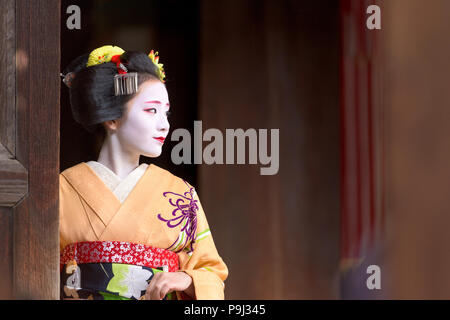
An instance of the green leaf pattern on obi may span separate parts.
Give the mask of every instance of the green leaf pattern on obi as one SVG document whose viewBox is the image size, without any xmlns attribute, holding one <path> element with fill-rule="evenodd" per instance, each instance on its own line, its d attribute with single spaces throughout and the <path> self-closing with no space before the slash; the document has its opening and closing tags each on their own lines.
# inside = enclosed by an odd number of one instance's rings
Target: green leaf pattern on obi
<svg viewBox="0 0 450 320">
<path fill-rule="evenodd" d="M 148 281 L 152 276 L 152 272 L 144 269 L 140 266 L 121 264 L 112 264 L 113 278 L 110 280 L 106 289 L 110 292 L 117 292 L 121 296 L 129 298 L 133 297 L 137 299 L 141 298 L 141 291 L 145 291 L 148 285 Z"/>
</svg>

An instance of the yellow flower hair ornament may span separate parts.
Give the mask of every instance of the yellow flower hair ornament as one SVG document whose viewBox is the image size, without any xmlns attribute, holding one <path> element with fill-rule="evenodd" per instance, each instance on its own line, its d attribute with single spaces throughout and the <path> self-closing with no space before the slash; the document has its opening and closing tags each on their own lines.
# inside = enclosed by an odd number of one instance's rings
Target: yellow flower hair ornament
<svg viewBox="0 0 450 320">
<path fill-rule="evenodd" d="M 117 46 L 106 45 L 93 50 L 89 55 L 88 60 L 85 67 L 89 67 L 97 65 L 108 62 L 110 62 L 113 57 L 117 55 L 118 56 L 122 55 L 125 51 L 121 48 Z M 63 79 L 64 84 L 70 89 L 72 85 L 72 82 L 76 75 L 74 72 L 70 72 L 65 75 L 61 73 L 60 74 Z M 123 65 L 118 64 L 119 73 L 122 73 L 119 68 L 123 66 Z"/>
<path fill-rule="evenodd" d="M 113 56 L 118 55 L 122 55 L 125 51 L 119 47 L 117 46 L 107 45 L 96 49 L 91 52 L 88 59 L 87 66 L 88 67 L 98 65 L 103 63 L 110 62 Z"/>
<path fill-rule="evenodd" d="M 113 57 L 117 55 L 122 55 L 125 51 L 121 48 L 117 46 L 105 45 L 94 50 L 90 53 L 87 64 L 87 67 L 93 66 L 108 62 L 112 60 L 119 65 L 121 60 L 113 59 Z M 151 50 L 148 56 L 151 60 L 158 68 L 158 76 L 160 80 L 164 83 L 164 79 L 166 78 L 165 73 L 163 68 L 163 64 L 159 63 L 159 59 L 158 52 Z M 120 73 L 122 73 L 119 68 L 118 68 Z"/>
<path fill-rule="evenodd" d="M 157 67 L 158 67 L 159 78 L 164 84 L 165 74 L 163 67 L 163 64 L 159 63 L 159 59 L 158 52 L 155 53 L 154 50 L 151 50 L 148 56 Z"/>
</svg>

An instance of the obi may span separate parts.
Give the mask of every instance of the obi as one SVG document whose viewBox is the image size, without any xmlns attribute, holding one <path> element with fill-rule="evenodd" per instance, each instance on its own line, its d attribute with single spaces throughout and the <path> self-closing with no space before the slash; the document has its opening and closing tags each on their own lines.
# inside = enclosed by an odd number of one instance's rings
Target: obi
<svg viewBox="0 0 450 320">
<path fill-rule="evenodd" d="M 151 280 L 156 272 L 176 272 L 179 268 L 178 255 L 171 251 L 146 245 L 115 241 L 91 241 L 73 243 L 66 246 L 61 254 L 60 260 L 61 282 L 61 299 L 68 298 L 95 300 L 137 300 L 142 299 Z M 164 300 L 176 300 L 175 291 L 167 294 Z"/>
</svg>

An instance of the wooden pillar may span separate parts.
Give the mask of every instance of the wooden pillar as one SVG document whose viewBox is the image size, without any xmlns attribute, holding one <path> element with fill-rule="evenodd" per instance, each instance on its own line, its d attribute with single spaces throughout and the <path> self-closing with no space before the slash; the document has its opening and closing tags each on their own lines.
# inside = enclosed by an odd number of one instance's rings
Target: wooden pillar
<svg viewBox="0 0 450 320">
<path fill-rule="evenodd" d="M 2 187 L 0 193 L 0 232 L 2 244 L 0 248 L 0 268 L 3 279 L 0 283 L 2 298 L 37 299 L 57 299 L 59 295 L 59 210 L 58 206 L 59 142 L 60 38 L 60 0 L 4 0 L 0 14 L 1 28 L 0 39 L 1 43 L 0 58 L 2 66 L 0 77 L 0 99 L 1 105 L 0 130 L 0 183 Z"/>
</svg>

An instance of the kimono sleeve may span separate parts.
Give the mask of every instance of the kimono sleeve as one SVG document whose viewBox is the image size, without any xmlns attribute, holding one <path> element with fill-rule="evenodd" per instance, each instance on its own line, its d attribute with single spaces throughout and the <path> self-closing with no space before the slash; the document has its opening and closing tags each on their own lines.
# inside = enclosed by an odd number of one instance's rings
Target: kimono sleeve
<svg viewBox="0 0 450 320">
<path fill-rule="evenodd" d="M 193 198 L 196 202 L 198 207 L 197 214 L 197 231 L 192 253 L 183 251 L 179 253 L 180 265 L 180 271 L 183 271 L 192 277 L 195 290 L 195 300 L 223 300 L 225 286 L 224 282 L 228 275 L 228 268 L 218 253 L 202 206 L 196 192 L 195 191 Z M 176 292 L 178 300 L 186 299 L 188 296 L 180 292 Z"/>
</svg>

